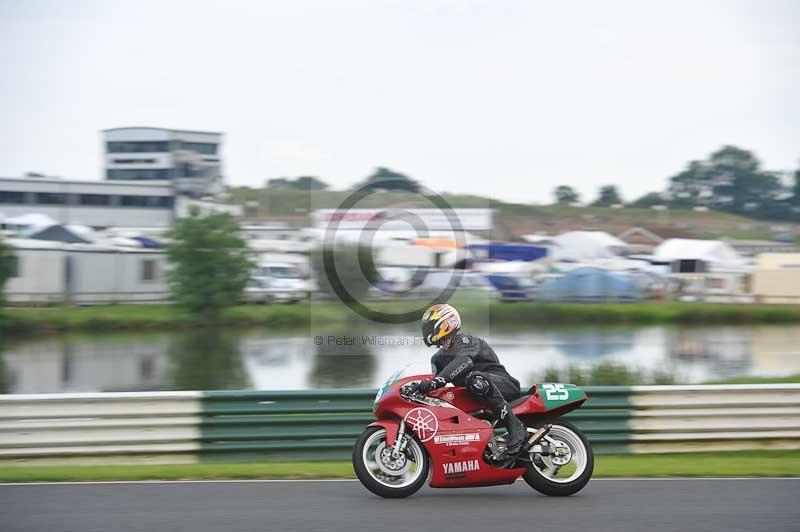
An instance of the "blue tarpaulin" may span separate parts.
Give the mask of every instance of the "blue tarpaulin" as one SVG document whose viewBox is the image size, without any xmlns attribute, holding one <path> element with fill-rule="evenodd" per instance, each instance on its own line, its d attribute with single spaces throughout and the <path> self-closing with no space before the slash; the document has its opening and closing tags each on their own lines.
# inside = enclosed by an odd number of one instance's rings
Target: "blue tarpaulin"
<svg viewBox="0 0 800 532">
<path fill-rule="evenodd" d="M 523 244 L 503 243 L 490 243 L 488 244 L 477 244 L 469 245 L 468 248 L 477 259 L 484 260 L 513 261 L 534 261 L 546 257 L 548 250 L 544 247 Z"/>
<path fill-rule="evenodd" d="M 546 281 L 537 289 L 536 298 L 545 301 L 577 301 L 581 302 L 602 301 L 638 301 L 643 299 L 642 291 L 631 278 L 604 270 L 596 268 L 578 268 L 568 273 L 563 277 Z"/>
<path fill-rule="evenodd" d="M 137 241 L 141 244 L 143 248 L 154 249 L 160 249 L 164 247 L 161 243 L 153 239 L 149 238 L 145 236 L 138 236 L 131 238 Z"/>
</svg>

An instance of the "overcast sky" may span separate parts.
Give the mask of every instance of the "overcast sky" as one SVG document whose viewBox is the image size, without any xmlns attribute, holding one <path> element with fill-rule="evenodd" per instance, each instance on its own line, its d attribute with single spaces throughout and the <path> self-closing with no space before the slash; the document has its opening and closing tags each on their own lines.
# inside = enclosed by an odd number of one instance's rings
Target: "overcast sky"
<svg viewBox="0 0 800 532">
<path fill-rule="evenodd" d="M 224 131 L 225 172 L 228 184 L 260 186 L 269 177 L 317 175 L 338 189 L 355 183 L 380 164 L 408 174 L 435 190 L 474 193 L 523 202 L 549 202 L 555 185 L 572 184 L 591 200 L 600 184 L 617 183 L 627 200 L 662 186 L 691 159 L 701 158 L 725 143 L 753 149 L 769 169 L 797 169 L 800 145 L 800 1 L 597 1 L 575 2 L 495 1 L 200 1 L 68 1 L 0 0 L 0 176 L 17 176 L 28 170 L 72 178 L 101 178 L 100 129 L 134 125 Z"/>
</svg>

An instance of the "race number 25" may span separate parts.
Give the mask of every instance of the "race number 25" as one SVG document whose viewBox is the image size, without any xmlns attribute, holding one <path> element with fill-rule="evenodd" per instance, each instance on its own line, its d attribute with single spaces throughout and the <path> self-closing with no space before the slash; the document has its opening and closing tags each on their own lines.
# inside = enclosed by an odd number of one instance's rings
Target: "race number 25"
<svg viewBox="0 0 800 532">
<path fill-rule="evenodd" d="M 544 384 L 543 386 L 545 390 L 545 395 L 548 400 L 566 400 L 569 396 L 569 392 L 563 384 Z"/>
</svg>

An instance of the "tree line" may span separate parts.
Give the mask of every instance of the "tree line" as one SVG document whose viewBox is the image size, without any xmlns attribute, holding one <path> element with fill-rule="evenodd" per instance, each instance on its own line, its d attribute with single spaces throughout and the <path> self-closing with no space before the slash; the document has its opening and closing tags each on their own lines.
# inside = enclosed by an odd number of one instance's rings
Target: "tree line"
<svg viewBox="0 0 800 532">
<path fill-rule="evenodd" d="M 602 186 L 591 206 L 606 207 L 617 205 L 626 205 L 631 207 L 648 208 L 660 205 L 672 208 L 688 208 L 701 207 L 768 220 L 800 220 L 800 167 L 791 175 L 789 181 L 780 172 L 765 170 L 753 152 L 734 146 L 727 145 L 712 153 L 706 159 L 690 161 L 683 170 L 669 178 L 666 189 L 660 192 L 650 192 L 631 202 L 625 202 L 615 184 Z M 582 202 L 579 193 L 570 186 L 562 185 L 554 189 L 553 194 L 556 203 L 562 205 L 573 205 Z"/>
<path fill-rule="evenodd" d="M 420 191 L 421 186 L 418 181 L 404 174 L 385 167 L 379 166 L 367 177 L 353 186 L 352 190 L 379 190 L 402 191 L 416 193 Z M 268 179 L 265 184 L 265 188 L 273 190 L 295 190 L 316 191 L 330 189 L 328 184 L 316 177 L 310 176 L 304 176 L 293 179 L 284 177 Z"/>
</svg>

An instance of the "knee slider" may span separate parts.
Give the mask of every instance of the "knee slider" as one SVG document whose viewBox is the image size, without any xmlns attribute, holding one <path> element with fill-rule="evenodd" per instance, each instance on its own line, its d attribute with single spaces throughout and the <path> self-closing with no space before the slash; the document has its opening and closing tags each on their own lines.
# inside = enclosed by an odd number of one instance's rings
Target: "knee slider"
<svg viewBox="0 0 800 532">
<path fill-rule="evenodd" d="M 483 397 L 488 395 L 491 385 L 487 379 L 483 375 L 472 373 L 466 377 L 466 382 L 469 392 L 474 395 Z"/>
</svg>

